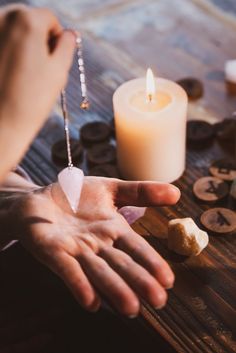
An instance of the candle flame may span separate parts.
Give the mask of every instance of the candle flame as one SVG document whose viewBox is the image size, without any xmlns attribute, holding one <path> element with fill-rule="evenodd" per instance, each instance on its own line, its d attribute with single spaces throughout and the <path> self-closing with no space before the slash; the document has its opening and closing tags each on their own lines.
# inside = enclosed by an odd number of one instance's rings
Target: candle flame
<svg viewBox="0 0 236 353">
<path fill-rule="evenodd" d="M 154 76 L 152 70 L 149 68 L 148 68 L 146 76 L 146 94 L 147 100 L 148 102 L 152 102 L 154 98 L 155 92 L 156 94 L 156 89 Z"/>
</svg>

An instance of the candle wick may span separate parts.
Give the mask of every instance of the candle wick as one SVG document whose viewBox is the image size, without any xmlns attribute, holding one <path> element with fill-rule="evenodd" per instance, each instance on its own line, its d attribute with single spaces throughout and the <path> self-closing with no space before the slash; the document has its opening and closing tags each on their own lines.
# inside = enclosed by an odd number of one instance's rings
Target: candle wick
<svg viewBox="0 0 236 353">
<path fill-rule="evenodd" d="M 153 95 L 152 94 L 148 94 L 147 97 L 147 99 L 148 103 L 152 103 L 153 101 Z"/>
</svg>

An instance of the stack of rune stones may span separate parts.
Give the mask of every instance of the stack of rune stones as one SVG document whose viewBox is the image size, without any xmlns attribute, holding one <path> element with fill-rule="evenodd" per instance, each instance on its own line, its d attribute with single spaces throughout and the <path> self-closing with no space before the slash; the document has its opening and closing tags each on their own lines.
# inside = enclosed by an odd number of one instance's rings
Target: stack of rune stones
<svg viewBox="0 0 236 353">
<path fill-rule="evenodd" d="M 193 192 L 197 200 L 214 206 L 201 214 L 201 222 L 207 230 L 215 234 L 230 234 L 236 232 L 236 215 L 235 211 L 236 203 L 236 114 L 232 115 L 215 124 L 211 124 L 205 121 L 197 120 L 192 120 L 187 123 L 187 144 L 190 149 L 204 149 L 216 140 L 228 157 L 214 161 L 209 167 L 209 175 L 201 178 L 196 181 L 193 186 Z M 203 86 L 201 82 L 193 78 L 188 78 L 178 82 L 185 90 L 190 100 L 200 99 L 203 94 Z"/>
<path fill-rule="evenodd" d="M 99 121 L 95 121 L 90 123 L 86 123 L 80 130 L 80 140 L 71 138 L 70 138 L 72 158 L 74 166 L 84 165 L 88 175 L 95 176 L 99 176 L 116 178 L 120 177 L 116 164 L 116 150 L 114 140 L 115 133 L 114 132 L 114 122 L 109 124 Z M 66 141 L 64 139 L 56 142 L 52 147 L 52 159 L 55 164 L 60 167 L 65 167 L 68 161 L 67 156 Z"/>
<path fill-rule="evenodd" d="M 213 206 L 213 207 L 204 212 L 201 216 L 201 222 L 208 231 L 218 234 L 228 234 L 236 232 L 236 215 L 235 211 L 236 199 L 236 166 L 234 161 L 223 159 L 212 162 L 209 168 L 209 176 L 202 177 L 195 182 L 193 186 L 193 192 L 197 200 Z"/>
</svg>

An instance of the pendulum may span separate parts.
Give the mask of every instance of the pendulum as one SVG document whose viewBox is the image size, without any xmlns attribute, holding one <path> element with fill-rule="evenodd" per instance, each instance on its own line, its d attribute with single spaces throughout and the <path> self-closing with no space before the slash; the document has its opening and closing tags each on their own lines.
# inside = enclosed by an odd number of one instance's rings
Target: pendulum
<svg viewBox="0 0 236 353">
<path fill-rule="evenodd" d="M 84 178 L 84 174 L 82 170 L 73 166 L 70 141 L 69 125 L 69 121 L 67 105 L 66 98 L 66 91 L 62 89 L 61 96 L 61 105 L 64 121 L 64 126 L 68 159 L 68 166 L 60 172 L 58 176 L 58 180 L 59 184 L 65 195 L 68 201 L 73 212 L 76 213 L 78 209 Z M 87 95 L 86 79 L 85 76 L 84 63 L 82 51 L 82 40 L 80 34 L 76 33 L 77 37 L 76 41 L 77 49 L 78 65 L 80 73 L 80 80 L 82 99 L 81 106 L 80 104 L 81 109 L 87 110 L 89 107 L 89 101 Z"/>
<path fill-rule="evenodd" d="M 70 167 L 63 169 L 58 175 L 58 180 L 59 184 L 67 199 L 71 208 L 74 213 L 77 213 L 78 208 L 82 189 L 83 184 L 84 174 L 82 170 L 78 168 L 74 167 Z"/>
<path fill-rule="evenodd" d="M 70 142 L 69 125 L 68 113 L 67 109 L 66 100 L 66 93 L 64 89 L 61 93 L 61 105 L 63 114 L 64 122 L 64 128 L 65 132 L 67 149 L 68 161 L 68 167 L 64 169 L 60 172 L 58 176 L 58 180 L 59 184 L 65 195 L 68 201 L 73 212 L 76 213 L 78 209 L 82 188 L 83 184 L 84 174 L 82 170 L 73 166 L 71 150 Z"/>
</svg>

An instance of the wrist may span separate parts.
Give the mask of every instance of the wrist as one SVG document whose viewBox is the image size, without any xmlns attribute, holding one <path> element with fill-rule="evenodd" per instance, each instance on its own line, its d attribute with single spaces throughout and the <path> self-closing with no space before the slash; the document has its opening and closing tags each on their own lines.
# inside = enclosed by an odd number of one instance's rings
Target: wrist
<svg viewBox="0 0 236 353">
<path fill-rule="evenodd" d="M 17 122 L 14 124 L 15 119 L 9 113 L 7 122 L 0 112 L 0 154 L 5 156 L 0 161 L 0 183 L 5 179 L 7 174 L 13 169 L 15 165 L 17 165 L 27 151 L 28 147 L 32 140 L 33 136 L 30 138 L 26 128 L 22 122 L 21 127 Z M 8 145 L 10 140 L 10 146 Z"/>
<path fill-rule="evenodd" d="M 16 229 L 18 228 L 18 223 L 15 211 L 16 209 L 15 205 L 19 202 L 18 201 L 19 196 L 15 194 L 11 194 L 11 195 L 4 192 L 5 193 L 1 193 L 0 200 L 0 228 L 1 232 L 0 241 L 0 250 L 1 250 L 6 246 L 13 240 L 17 240 L 17 233 Z"/>
<path fill-rule="evenodd" d="M 13 240 L 19 239 L 20 234 L 23 226 L 21 217 L 22 209 L 25 199 L 36 190 L 40 188 L 40 187 L 24 179 L 18 175 L 14 173 L 10 173 L 5 181 L 3 185 L 0 186 L 0 250 L 4 248 L 7 244 Z"/>
</svg>

